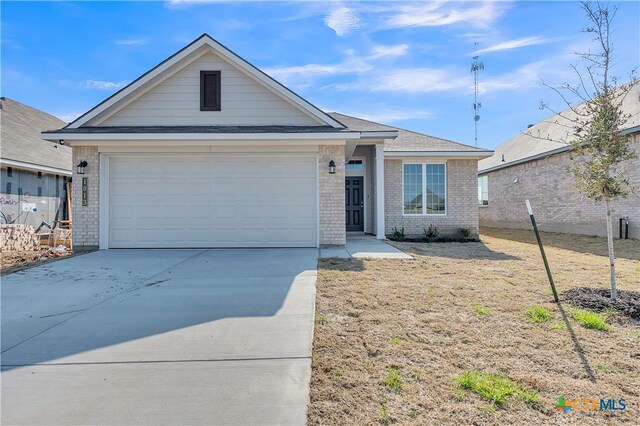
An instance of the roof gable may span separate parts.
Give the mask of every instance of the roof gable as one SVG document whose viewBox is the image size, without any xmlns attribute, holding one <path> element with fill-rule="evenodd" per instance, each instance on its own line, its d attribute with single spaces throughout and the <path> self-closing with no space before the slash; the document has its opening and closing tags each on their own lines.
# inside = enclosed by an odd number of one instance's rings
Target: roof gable
<svg viewBox="0 0 640 426">
<path fill-rule="evenodd" d="M 241 125 L 245 124 L 272 125 L 312 125 L 329 126 L 339 129 L 345 128 L 342 124 L 249 63 L 210 37 L 205 34 L 154 68 L 71 123 L 67 128 L 77 128 L 85 126 L 142 125 Z M 222 69 L 222 88 L 223 102 L 222 111 L 210 115 L 199 110 L 199 102 L 193 102 L 199 91 L 199 70 L 213 70 Z"/>
</svg>

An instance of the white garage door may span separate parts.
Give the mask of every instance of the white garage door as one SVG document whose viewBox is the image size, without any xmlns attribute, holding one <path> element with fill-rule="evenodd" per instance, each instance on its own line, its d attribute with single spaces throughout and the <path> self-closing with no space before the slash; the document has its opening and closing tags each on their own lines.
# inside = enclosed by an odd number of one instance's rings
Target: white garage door
<svg viewBox="0 0 640 426">
<path fill-rule="evenodd" d="M 258 155 L 202 154 L 194 155 L 177 154 L 150 156 L 109 156 L 109 248 L 180 248 L 203 247 L 317 247 L 317 196 L 316 175 L 317 165 L 315 155 L 269 154 Z"/>
</svg>

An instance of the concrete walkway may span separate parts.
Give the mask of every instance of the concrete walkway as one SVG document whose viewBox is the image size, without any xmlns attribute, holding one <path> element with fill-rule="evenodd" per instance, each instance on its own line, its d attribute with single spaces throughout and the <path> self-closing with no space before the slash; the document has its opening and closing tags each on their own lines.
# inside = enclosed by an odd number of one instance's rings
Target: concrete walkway
<svg viewBox="0 0 640 426">
<path fill-rule="evenodd" d="M 368 235 L 360 236 L 347 236 L 347 242 L 344 247 L 329 247 L 320 249 L 320 257 L 325 258 L 335 257 L 340 258 L 361 258 L 378 259 L 382 258 L 389 259 L 413 259 L 411 256 L 372 236 Z"/>
<path fill-rule="evenodd" d="M 2 424 L 305 424 L 309 393 L 310 365 L 314 312 L 317 249 L 267 250 L 110 250 L 79 256 L 2 277 Z"/>
</svg>

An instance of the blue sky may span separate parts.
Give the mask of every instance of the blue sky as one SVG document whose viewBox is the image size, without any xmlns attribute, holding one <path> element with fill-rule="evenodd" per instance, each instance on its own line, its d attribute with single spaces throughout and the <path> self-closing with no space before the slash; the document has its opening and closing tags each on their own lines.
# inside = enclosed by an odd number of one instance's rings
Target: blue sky
<svg viewBox="0 0 640 426">
<path fill-rule="evenodd" d="M 588 24 L 578 2 L 482 1 L 453 2 L 241 2 L 175 0 L 162 2 L 1 2 L 2 94 L 70 121 L 205 32 L 209 34 L 322 109 L 346 113 L 463 142 L 473 145 L 473 83 L 470 67 L 474 54 L 479 54 L 486 68 L 480 75 L 481 119 L 479 123 L 480 146 L 492 148 L 550 114 L 537 108 L 541 99 L 560 109 L 563 104 L 551 90 L 540 85 L 541 79 L 551 84 L 576 81 L 570 65 L 580 63 L 574 52 L 596 48 L 590 35 L 580 31 Z M 640 2 L 622 2 L 615 22 L 615 74 L 627 80 L 629 71 L 640 64 Z"/>
</svg>

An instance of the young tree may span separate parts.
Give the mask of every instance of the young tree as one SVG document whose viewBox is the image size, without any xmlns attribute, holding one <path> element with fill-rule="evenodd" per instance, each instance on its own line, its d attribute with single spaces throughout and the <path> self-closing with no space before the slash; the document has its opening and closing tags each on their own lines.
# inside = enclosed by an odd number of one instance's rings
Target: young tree
<svg viewBox="0 0 640 426">
<path fill-rule="evenodd" d="M 587 197 L 598 203 L 604 203 L 605 210 L 610 271 L 611 298 L 614 302 L 617 298 L 611 205 L 615 199 L 627 197 L 633 190 L 623 163 L 637 156 L 632 146 L 630 137 L 621 135 L 621 130 L 630 117 L 622 108 L 623 101 L 635 83 L 634 70 L 631 74 L 630 82 L 620 85 L 618 78 L 611 75 L 613 44 L 611 38 L 613 21 L 619 6 L 608 6 L 600 3 L 582 2 L 581 4 L 590 24 L 584 31 L 593 35 L 598 48 L 596 53 L 589 52 L 577 54 L 587 63 L 583 70 L 573 66 L 578 78 L 576 86 L 566 83 L 556 88 L 550 86 L 570 108 L 566 112 L 556 113 L 570 123 L 572 133 L 570 139 L 572 165 L 568 168 L 574 174 L 576 187 Z M 573 106 L 569 98 L 578 98 L 581 102 L 578 106 Z M 551 110 L 546 104 L 542 103 L 542 107 Z"/>
</svg>

